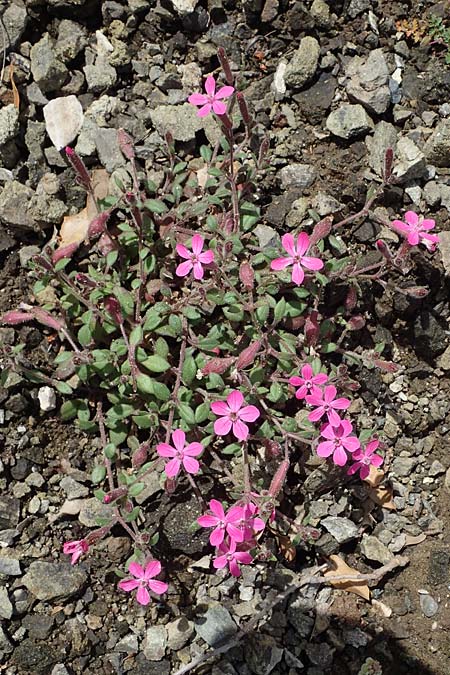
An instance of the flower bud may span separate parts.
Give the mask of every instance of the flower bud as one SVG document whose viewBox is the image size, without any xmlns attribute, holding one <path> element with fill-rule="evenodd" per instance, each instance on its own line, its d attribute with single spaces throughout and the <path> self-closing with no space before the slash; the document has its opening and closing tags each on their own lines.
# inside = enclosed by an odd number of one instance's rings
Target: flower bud
<svg viewBox="0 0 450 675">
<path fill-rule="evenodd" d="M 290 464 L 288 460 L 284 460 L 280 465 L 277 470 L 272 480 L 271 484 L 269 488 L 269 493 L 273 499 L 274 498 L 277 497 L 283 486 Z"/>
<path fill-rule="evenodd" d="M 72 243 L 57 249 L 53 252 L 52 257 L 52 262 L 55 263 L 64 258 L 69 258 L 76 251 L 79 246 L 79 242 L 72 242 Z"/>
<path fill-rule="evenodd" d="M 232 73 L 230 64 L 226 53 L 224 47 L 219 47 L 217 52 L 218 58 L 225 76 L 226 81 L 228 85 L 233 85 L 234 81 L 234 78 Z"/>
<path fill-rule="evenodd" d="M 315 245 L 319 241 L 323 239 L 330 234 L 332 228 L 333 218 L 332 216 L 327 216 L 316 224 L 310 237 L 309 244 L 310 248 Z"/>
<path fill-rule="evenodd" d="M 101 527 L 87 535 L 84 541 L 85 541 L 88 546 L 90 546 L 96 543 L 101 539 L 108 534 L 111 528 L 111 525 L 106 525 Z"/>
<path fill-rule="evenodd" d="M 265 457 L 266 461 L 270 461 L 280 456 L 281 454 L 281 447 L 279 443 L 275 441 L 268 439 L 262 439 L 261 441 L 263 446 L 265 449 Z"/>
<path fill-rule="evenodd" d="M 241 282 L 246 289 L 252 290 L 254 286 L 254 273 L 253 269 L 248 261 L 245 261 L 241 263 L 239 270 L 239 277 Z"/>
<path fill-rule="evenodd" d="M 82 285 L 87 287 L 93 289 L 98 287 L 98 284 L 87 275 L 83 273 L 77 273 L 75 276 L 76 281 Z"/>
<path fill-rule="evenodd" d="M 121 151 L 125 157 L 129 160 L 134 160 L 135 156 L 134 142 L 132 138 L 123 128 L 119 128 L 117 133 L 118 143 Z"/>
<path fill-rule="evenodd" d="M 354 309 L 357 303 L 357 291 L 355 287 L 356 286 L 350 286 L 349 290 L 348 290 L 345 302 L 345 307 L 349 312 Z"/>
<path fill-rule="evenodd" d="M 104 232 L 101 236 L 98 243 L 98 248 L 102 255 L 105 256 L 112 251 L 116 249 L 116 245 L 107 232 Z"/>
<path fill-rule="evenodd" d="M 103 211 L 94 218 L 90 223 L 88 227 L 88 238 L 92 238 L 101 235 L 105 230 L 105 226 L 111 214 L 111 211 Z"/>
<path fill-rule="evenodd" d="M 0 317 L 0 323 L 4 324 L 13 325 L 21 324 L 22 323 L 33 320 L 34 317 L 30 313 L 22 312 L 17 310 L 13 310 L 7 312 Z"/>
<path fill-rule="evenodd" d="M 401 289 L 405 294 L 410 296 L 411 297 L 419 299 L 426 297 L 429 293 L 429 289 L 425 287 L 415 286 L 413 287 L 409 287 Z"/>
<path fill-rule="evenodd" d="M 393 257 L 391 252 L 388 246 L 385 241 L 380 239 L 376 241 L 376 246 L 378 250 L 383 256 L 387 261 L 391 262 Z"/>
<path fill-rule="evenodd" d="M 164 485 L 166 493 L 170 495 L 174 493 L 176 489 L 177 481 L 173 478 L 166 478 Z"/>
<path fill-rule="evenodd" d="M 30 311 L 34 318 L 42 324 L 54 330 L 58 331 L 65 327 L 65 323 L 63 321 L 56 319 L 48 312 L 38 307 L 31 307 Z"/>
<path fill-rule="evenodd" d="M 225 113 L 223 115 L 219 115 L 219 117 L 226 131 L 231 131 L 233 127 L 232 121 L 231 120 L 229 116 Z"/>
<path fill-rule="evenodd" d="M 104 303 L 105 309 L 111 317 L 117 324 L 123 324 L 123 319 L 120 305 L 116 298 L 110 296 L 105 299 Z"/>
<path fill-rule="evenodd" d="M 383 179 L 385 183 L 389 182 L 392 174 L 392 168 L 394 155 L 392 147 L 388 147 L 385 152 L 383 172 Z"/>
<path fill-rule="evenodd" d="M 258 167 L 261 167 L 264 161 L 270 146 L 270 141 L 268 136 L 265 136 L 262 141 L 260 146 L 258 158 Z"/>
<path fill-rule="evenodd" d="M 83 185 L 86 190 L 91 190 L 91 179 L 88 171 L 84 163 L 74 150 L 70 147 L 68 145 L 65 149 L 66 156 L 69 162 L 72 166 L 77 176 L 79 183 Z"/>
<path fill-rule="evenodd" d="M 223 374 L 227 370 L 233 365 L 235 361 L 235 357 L 216 357 L 211 359 L 205 364 L 201 370 L 202 375 L 205 376 L 211 374 Z"/>
<path fill-rule="evenodd" d="M 128 489 L 125 487 L 120 487 L 122 488 L 117 488 L 107 493 L 103 496 L 103 500 L 102 500 L 104 504 L 109 504 L 115 501 L 128 494 Z"/>
<path fill-rule="evenodd" d="M 150 445 L 150 441 L 148 441 L 141 444 L 133 454 L 132 457 L 132 464 L 133 468 L 138 468 L 142 466 L 146 462 Z"/>
<path fill-rule="evenodd" d="M 246 126 L 251 126 L 252 121 L 244 95 L 242 92 L 237 92 L 237 98 L 238 104 L 243 121 Z"/>
<path fill-rule="evenodd" d="M 316 345 L 319 337 L 320 331 L 320 326 L 318 320 L 319 315 L 316 310 L 312 310 L 309 315 L 306 317 L 304 330 L 305 336 L 305 341 L 306 345 L 311 346 Z"/>
<path fill-rule="evenodd" d="M 351 317 L 347 323 L 347 326 L 350 331 L 356 331 L 361 329 L 365 326 L 366 322 L 363 316 L 361 315 L 356 315 L 352 317 Z"/>
<path fill-rule="evenodd" d="M 53 272 L 53 266 L 50 260 L 49 260 L 44 256 L 40 255 L 36 255 L 32 257 L 33 262 L 49 272 Z"/>
<path fill-rule="evenodd" d="M 247 367 L 253 363 L 261 347 L 261 340 L 258 340 L 249 344 L 241 353 L 238 358 L 236 362 L 236 366 L 237 370 L 239 370 Z"/>
</svg>

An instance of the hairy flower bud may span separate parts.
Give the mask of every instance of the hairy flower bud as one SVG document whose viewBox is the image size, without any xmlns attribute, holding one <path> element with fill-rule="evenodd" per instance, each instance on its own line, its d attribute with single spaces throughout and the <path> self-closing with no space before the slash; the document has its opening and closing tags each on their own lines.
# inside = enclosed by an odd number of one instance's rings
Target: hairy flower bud
<svg viewBox="0 0 450 675">
<path fill-rule="evenodd" d="M 87 275 L 83 273 L 77 273 L 75 276 L 76 281 L 85 287 L 93 289 L 98 287 L 98 284 Z"/>
<path fill-rule="evenodd" d="M 239 108 L 243 121 L 246 126 L 251 126 L 252 120 L 248 108 L 246 100 L 242 92 L 237 92 L 236 96 L 237 98 Z"/>
<path fill-rule="evenodd" d="M 239 277 L 241 282 L 246 289 L 252 290 L 254 286 L 254 273 L 253 269 L 248 261 L 245 261 L 241 263 L 239 270 Z"/>
<path fill-rule="evenodd" d="M 262 141 L 259 149 L 258 162 L 258 167 L 261 167 L 263 164 L 268 151 L 270 146 L 270 141 L 268 137 L 269 136 L 265 136 Z"/>
<path fill-rule="evenodd" d="M 392 174 L 393 158 L 394 158 L 393 147 L 388 147 L 385 152 L 383 172 L 383 179 L 385 183 L 389 182 Z"/>
<path fill-rule="evenodd" d="M 428 288 L 419 286 L 410 287 L 402 288 L 401 291 L 407 295 L 414 298 L 419 299 L 426 297 L 430 292 Z"/>
<path fill-rule="evenodd" d="M 365 326 L 366 322 L 363 316 L 361 315 L 355 315 L 348 320 L 347 326 L 350 331 L 356 331 L 361 329 Z"/>
<path fill-rule="evenodd" d="M 332 216 L 327 216 L 316 224 L 311 235 L 309 240 L 309 244 L 310 248 L 324 238 L 330 234 L 332 228 L 333 218 Z"/>
<path fill-rule="evenodd" d="M 116 298 L 110 296 L 105 299 L 104 303 L 105 309 L 111 317 L 117 324 L 123 324 L 123 319 L 120 305 Z"/>
<path fill-rule="evenodd" d="M 119 128 L 117 132 L 118 143 L 121 151 L 126 158 L 130 160 L 134 160 L 135 156 L 134 142 L 132 138 L 123 128 Z"/>
<path fill-rule="evenodd" d="M 202 375 L 206 376 L 210 374 L 223 374 L 227 370 L 233 365 L 235 361 L 235 357 L 214 357 L 205 364 L 201 370 Z"/>
<path fill-rule="evenodd" d="M 270 461 L 277 457 L 281 456 L 281 447 L 279 443 L 275 441 L 268 439 L 261 439 L 261 442 L 265 450 L 265 455 L 266 461 Z"/>
<path fill-rule="evenodd" d="M 68 145 L 65 149 L 66 156 L 69 162 L 72 166 L 76 174 L 78 181 L 86 190 L 92 190 L 91 179 L 89 173 L 84 163 L 74 150 L 70 147 Z"/>
<path fill-rule="evenodd" d="M 238 358 L 236 362 L 236 368 L 239 370 L 247 367 L 253 363 L 261 347 L 261 340 L 258 340 L 249 344 L 241 353 Z"/>
<path fill-rule="evenodd" d="M 103 503 L 108 504 L 113 502 L 128 494 L 128 488 L 124 487 L 120 487 L 122 488 L 117 488 L 107 493 L 103 496 Z"/>
<path fill-rule="evenodd" d="M 319 337 L 320 331 L 320 325 L 318 320 L 319 314 L 316 310 L 312 310 L 306 318 L 304 331 L 305 335 L 305 341 L 306 345 L 311 346 L 316 345 Z"/>
<path fill-rule="evenodd" d="M 36 255 L 32 257 L 33 262 L 49 272 L 53 272 L 53 266 L 50 260 L 48 260 L 45 256 L 41 255 Z"/>
<path fill-rule="evenodd" d="M 34 317 L 30 314 L 26 312 L 22 312 L 17 310 L 13 310 L 7 312 L 0 317 L 0 323 L 4 324 L 13 325 L 21 324 L 22 323 L 33 320 Z"/>
<path fill-rule="evenodd" d="M 58 331 L 65 327 L 65 323 L 62 321 L 55 318 L 48 312 L 38 307 L 31 307 L 30 311 L 34 318 L 42 324 L 57 331 Z"/>
<path fill-rule="evenodd" d="M 91 221 L 88 227 L 88 238 L 92 238 L 101 235 L 105 231 L 105 227 L 108 220 L 112 212 L 108 210 L 100 213 Z"/>
<path fill-rule="evenodd" d="M 111 529 L 111 525 L 105 525 L 92 532 L 86 536 L 85 541 L 89 547 L 90 546 L 96 543 L 109 533 Z"/>
<path fill-rule="evenodd" d="M 148 454 L 148 451 L 150 447 L 150 442 L 146 441 L 140 445 L 132 455 L 132 464 L 133 468 L 138 468 L 142 466 L 146 462 Z"/>
<path fill-rule="evenodd" d="M 233 127 L 233 125 L 232 121 L 229 116 L 225 113 L 225 114 L 219 116 L 225 130 L 227 131 L 231 131 Z"/>
<path fill-rule="evenodd" d="M 55 263 L 64 258 L 69 258 L 77 249 L 80 243 L 76 242 L 72 242 L 72 243 L 57 249 L 53 252 L 52 257 L 52 262 Z"/>
<path fill-rule="evenodd" d="M 290 464 L 288 460 L 284 460 L 280 465 L 277 470 L 272 480 L 271 484 L 269 488 L 269 493 L 273 498 L 277 497 L 283 486 Z"/>
<path fill-rule="evenodd" d="M 219 47 L 217 52 L 218 58 L 225 76 L 226 81 L 228 85 L 233 85 L 234 81 L 234 78 L 232 73 L 230 64 L 226 53 L 224 47 Z"/>
<path fill-rule="evenodd" d="M 387 261 L 391 262 L 393 257 L 391 252 L 388 246 L 385 241 L 380 239 L 376 241 L 376 246 L 378 250 L 383 256 Z"/>
</svg>

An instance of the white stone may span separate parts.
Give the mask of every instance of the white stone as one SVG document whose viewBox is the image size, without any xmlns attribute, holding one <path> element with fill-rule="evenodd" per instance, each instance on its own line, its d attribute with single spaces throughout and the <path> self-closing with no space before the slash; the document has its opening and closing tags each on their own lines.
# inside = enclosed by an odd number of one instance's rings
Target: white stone
<svg viewBox="0 0 450 675">
<path fill-rule="evenodd" d="M 52 100 L 43 108 L 46 129 L 50 139 L 57 149 L 60 150 L 72 142 L 78 135 L 82 127 L 84 118 L 82 106 L 76 96 L 72 95 L 64 97 L 59 97 Z"/>
<path fill-rule="evenodd" d="M 56 406 L 56 395 L 54 390 L 51 387 L 45 386 L 39 389 L 38 394 L 38 398 L 40 405 L 41 411 L 46 412 L 53 410 Z"/>
</svg>

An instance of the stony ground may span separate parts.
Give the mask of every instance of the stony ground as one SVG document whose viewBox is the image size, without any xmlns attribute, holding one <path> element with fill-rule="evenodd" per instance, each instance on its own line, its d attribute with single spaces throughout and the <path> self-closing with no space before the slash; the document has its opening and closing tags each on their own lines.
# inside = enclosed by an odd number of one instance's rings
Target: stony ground
<svg viewBox="0 0 450 675">
<path fill-rule="evenodd" d="M 210 572 L 205 539 L 186 530 L 199 511 L 188 493 L 175 503 L 150 484 L 141 501 L 157 496 L 158 510 L 149 515 L 149 523 L 163 523 L 162 551 L 170 562 L 168 601 L 144 610 L 116 591 L 114 568 L 126 559 L 130 543 L 120 535 L 103 541 L 96 556 L 73 568 L 62 558 L 61 542 L 82 537 L 102 513 L 99 504 L 89 493 L 89 474 L 96 443 L 59 419 L 56 408 L 39 398 L 39 387 L 12 376 L 0 391 L 0 671 L 10 675 L 35 674 L 120 673 L 169 675 L 237 631 L 261 609 L 270 608 L 252 630 L 225 654 L 193 671 L 221 675 L 403 674 L 449 675 L 450 671 L 450 503 L 449 419 L 450 403 L 449 289 L 450 259 L 450 67 L 445 65 L 446 46 L 428 34 L 432 14 L 450 24 L 450 2 L 362 0 L 245 0 L 127 0 L 9 0 L 1 3 L 5 64 L 0 91 L 0 311 L 31 299 L 29 261 L 66 214 L 80 211 L 84 198 L 65 162 L 48 137 L 43 109 L 50 100 L 74 94 L 82 104 L 85 119 L 74 146 L 89 166 L 103 165 L 113 177 L 126 178 L 125 161 L 117 144 L 115 128 L 123 127 L 136 139 L 142 175 L 157 179 L 163 133 L 170 128 L 180 154 L 189 158 L 212 131 L 185 102 L 189 93 L 200 88 L 201 75 L 217 68 L 216 47 L 226 48 L 259 124 L 271 134 L 271 167 L 256 198 L 263 208 L 262 241 L 308 220 L 311 211 L 342 218 L 363 208 L 368 181 L 379 181 L 385 147 L 395 147 L 395 182 L 370 213 L 342 233 L 341 245 L 371 250 L 377 236 L 395 242 L 396 236 L 382 224 L 410 208 L 435 218 L 443 242 L 437 255 L 418 254 L 407 284 L 431 287 L 425 300 L 371 287 L 364 302 L 366 326 L 353 346 L 385 343 L 385 356 L 400 366 L 395 373 L 380 372 L 366 363 L 351 374 L 362 385 L 351 406 L 360 428 L 375 427 L 386 444 L 392 499 L 384 509 L 365 493 L 335 482 L 312 465 L 306 486 L 288 485 L 287 492 L 294 516 L 302 514 L 321 533 L 314 549 L 298 547 L 296 559 L 290 563 L 278 552 L 278 562 L 245 569 L 239 582 Z M 273 599 L 311 565 L 336 552 L 352 567 L 369 574 L 399 555 L 409 557 L 409 564 L 374 585 L 371 604 L 348 592 L 310 584 L 275 605 Z M 36 365 L 48 362 L 54 346 L 40 330 L 28 327 L 19 331 L 28 358 Z M 0 328 L 2 345 L 20 341 L 13 329 Z"/>
</svg>

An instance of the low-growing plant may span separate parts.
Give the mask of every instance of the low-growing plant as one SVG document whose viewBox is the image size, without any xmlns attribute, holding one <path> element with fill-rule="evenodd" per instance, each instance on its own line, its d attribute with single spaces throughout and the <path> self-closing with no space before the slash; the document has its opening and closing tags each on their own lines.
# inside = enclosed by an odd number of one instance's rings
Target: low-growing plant
<svg viewBox="0 0 450 675">
<path fill-rule="evenodd" d="M 363 481 L 382 464 L 382 444 L 369 428 L 357 431 L 350 419 L 351 394 L 359 388 L 348 370 L 356 362 L 370 368 L 395 369 L 395 365 L 382 359 L 383 343 L 352 351 L 348 337 L 365 326 L 365 318 L 357 306 L 368 282 L 416 297 L 425 297 L 427 288 L 402 286 L 401 277 L 412 266 L 412 255 L 423 244 L 431 252 L 438 242 L 433 221 L 408 211 L 403 219 L 387 223 L 405 239 L 395 251 L 380 239 L 376 244 L 380 254 L 367 263 L 357 246 L 348 251 L 337 230 L 364 216 L 392 179 L 393 152 L 387 148 L 382 182 L 370 188 L 363 210 L 338 222 L 309 213 L 314 225 L 265 244 L 257 237 L 261 214 L 257 204 L 258 182 L 270 169 L 268 139 L 253 118 L 224 52 L 218 51 L 225 82 L 219 89 L 212 75 L 206 78 L 205 91 L 188 97 L 200 116 L 213 115 L 219 137 L 213 148 L 205 144 L 190 162 L 179 158 L 169 133 L 166 138 L 167 161 L 160 186 L 141 177 L 132 140 L 124 130 L 118 132 L 119 145 L 129 164 L 130 186 L 117 185 L 120 195 L 96 201 L 90 174 L 74 149 L 66 148 L 66 157 L 98 210 L 83 238 L 65 245 L 49 244 L 33 260 L 35 275 L 34 298 L 44 297 L 44 304 L 23 305 L 1 317 L 6 326 L 36 321 L 59 336 L 56 356 L 46 372 L 34 370 L 23 359 L 23 345 L 3 348 L 9 363 L 2 377 L 12 368 L 56 388 L 65 398 L 60 410 L 62 420 L 77 419 L 80 429 L 100 436 L 102 452 L 91 471 L 97 499 L 112 506 L 111 517 L 83 539 L 65 542 L 63 549 L 74 564 L 118 524 L 130 535 L 134 546 L 118 588 L 136 592 L 137 602 L 147 605 L 151 594 L 164 595 L 168 584 L 159 580 L 158 535 L 145 530 L 146 512 L 153 502 L 140 507 L 135 500 L 145 490 L 150 474 L 158 474 L 162 488 L 176 500 L 178 483 L 188 483 L 203 512 L 192 529 L 207 527 L 215 553 L 213 566 L 239 577 L 241 565 L 274 558 L 270 537 L 278 531 L 294 532 L 293 544 L 315 541 L 319 531 L 285 515 L 279 505 L 287 479 L 304 480 L 306 459 L 313 453 L 336 466 L 337 479 L 350 481 L 356 473 Z M 339 287 L 343 291 L 341 304 L 330 303 L 330 291 Z M 52 294 L 42 294 L 51 285 Z"/>
</svg>

